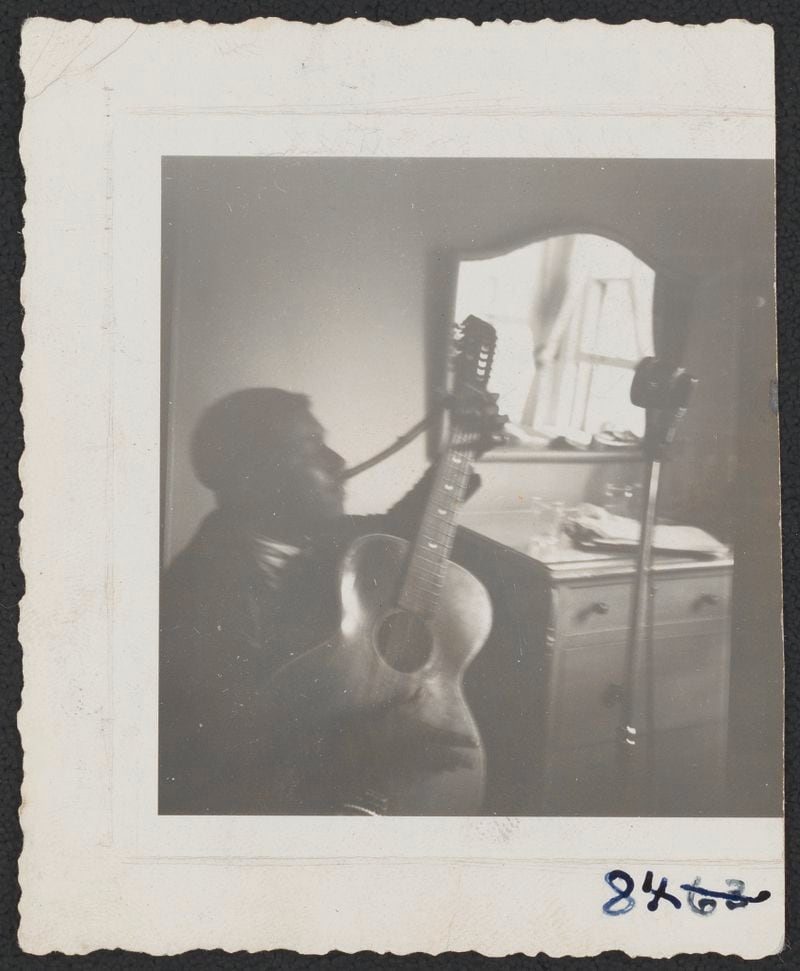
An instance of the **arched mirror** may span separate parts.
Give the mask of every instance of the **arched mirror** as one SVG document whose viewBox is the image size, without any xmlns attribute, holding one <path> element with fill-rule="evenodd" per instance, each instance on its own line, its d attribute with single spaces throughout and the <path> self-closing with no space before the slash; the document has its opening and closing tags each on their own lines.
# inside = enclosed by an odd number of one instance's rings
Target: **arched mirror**
<svg viewBox="0 0 800 971">
<path fill-rule="evenodd" d="M 491 385 L 500 396 L 501 409 L 512 419 L 507 428 L 509 444 L 523 447 L 588 447 L 593 444 L 635 448 L 644 430 L 644 412 L 630 403 L 631 378 L 640 359 L 654 353 L 653 302 L 656 272 L 621 243 L 593 234 L 558 235 L 487 258 L 462 260 L 458 265 L 454 318 L 459 321 L 473 314 L 494 324 L 497 332 L 497 349 Z"/>
</svg>

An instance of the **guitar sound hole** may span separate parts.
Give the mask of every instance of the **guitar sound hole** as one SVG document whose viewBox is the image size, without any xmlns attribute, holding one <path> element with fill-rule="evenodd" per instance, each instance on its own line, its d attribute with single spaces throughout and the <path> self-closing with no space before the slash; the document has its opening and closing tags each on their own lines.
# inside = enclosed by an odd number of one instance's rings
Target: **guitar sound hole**
<svg viewBox="0 0 800 971">
<path fill-rule="evenodd" d="M 430 657 L 433 649 L 431 634 L 425 621 L 416 614 L 406 611 L 397 611 L 388 615 L 381 624 L 378 630 L 376 639 L 378 652 L 385 662 L 396 671 L 403 673 L 412 673 L 423 667 Z"/>
</svg>

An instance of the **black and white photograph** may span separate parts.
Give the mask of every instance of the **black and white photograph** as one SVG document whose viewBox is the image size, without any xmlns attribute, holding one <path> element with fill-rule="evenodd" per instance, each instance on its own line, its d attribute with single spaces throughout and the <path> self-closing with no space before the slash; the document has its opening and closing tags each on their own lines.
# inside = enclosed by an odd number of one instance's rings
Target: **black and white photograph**
<svg viewBox="0 0 800 971">
<path fill-rule="evenodd" d="M 775 375 L 773 165 L 767 160 L 669 159 L 385 158 L 168 156 L 162 159 L 161 585 L 160 594 L 158 812 L 165 815 L 766 816 L 781 814 L 781 654 L 778 501 L 771 382 Z"/>
<path fill-rule="evenodd" d="M 314 25 L 267 18 L 236 24 L 31 20 L 23 26 L 24 320 L 20 642 L 23 647 L 20 948 L 35 954 L 120 949 L 154 955 L 235 952 L 441 954 L 664 957 L 712 952 L 756 959 L 784 948 L 783 648 L 775 275 L 775 82 L 772 29 L 740 20 L 700 27 L 663 23 L 422 21 L 404 28 L 360 19 Z"/>
</svg>

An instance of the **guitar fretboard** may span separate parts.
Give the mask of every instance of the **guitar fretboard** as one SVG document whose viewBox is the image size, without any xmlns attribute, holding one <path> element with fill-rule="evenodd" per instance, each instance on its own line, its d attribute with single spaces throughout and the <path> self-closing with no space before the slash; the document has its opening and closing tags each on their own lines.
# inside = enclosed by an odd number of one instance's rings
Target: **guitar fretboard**
<svg viewBox="0 0 800 971">
<path fill-rule="evenodd" d="M 466 495 L 474 454 L 464 433 L 457 431 L 452 435 L 449 445 L 439 461 L 426 507 L 410 557 L 405 579 L 399 600 L 400 606 L 423 616 L 432 616 L 437 606 L 455 536 L 457 508 Z"/>
</svg>

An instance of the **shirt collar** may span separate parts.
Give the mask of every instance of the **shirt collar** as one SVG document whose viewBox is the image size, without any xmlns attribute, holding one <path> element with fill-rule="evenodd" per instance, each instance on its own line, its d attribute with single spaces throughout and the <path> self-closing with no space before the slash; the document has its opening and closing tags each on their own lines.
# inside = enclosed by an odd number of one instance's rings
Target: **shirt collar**
<svg viewBox="0 0 800 971">
<path fill-rule="evenodd" d="M 279 542 L 269 537 L 252 534 L 249 538 L 250 547 L 257 566 L 271 587 L 277 588 L 287 565 L 295 557 L 301 553 L 301 549 L 293 545 Z"/>
</svg>

